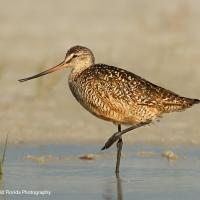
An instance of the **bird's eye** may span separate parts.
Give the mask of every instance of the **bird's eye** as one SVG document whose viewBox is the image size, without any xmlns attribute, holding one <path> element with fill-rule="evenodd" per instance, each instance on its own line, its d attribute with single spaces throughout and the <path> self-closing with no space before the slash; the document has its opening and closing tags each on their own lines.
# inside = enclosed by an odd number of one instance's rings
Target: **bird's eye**
<svg viewBox="0 0 200 200">
<path fill-rule="evenodd" d="M 73 57 L 74 58 L 78 56 L 77 54 L 74 54 Z"/>
</svg>

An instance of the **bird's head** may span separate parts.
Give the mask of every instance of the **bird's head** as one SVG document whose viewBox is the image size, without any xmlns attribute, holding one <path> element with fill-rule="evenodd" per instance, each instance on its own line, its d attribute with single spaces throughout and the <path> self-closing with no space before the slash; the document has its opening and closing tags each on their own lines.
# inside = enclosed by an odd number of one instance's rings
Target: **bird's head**
<svg viewBox="0 0 200 200">
<path fill-rule="evenodd" d="M 18 80 L 21 82 L 27 81 L 32 79 L 37 78 L 44 75 L 57 71 L 62 69 L 71 67 L 72 68 L 75 70 L 79 71 L 83 69 L 87 68 L 94 64 L 94 56 L 91 50 L 85 47 L 81 46 L 74 46 L 67 51 L 64 61 L 57 65 L 47 70 L 33 76 Z"/>
</svg>

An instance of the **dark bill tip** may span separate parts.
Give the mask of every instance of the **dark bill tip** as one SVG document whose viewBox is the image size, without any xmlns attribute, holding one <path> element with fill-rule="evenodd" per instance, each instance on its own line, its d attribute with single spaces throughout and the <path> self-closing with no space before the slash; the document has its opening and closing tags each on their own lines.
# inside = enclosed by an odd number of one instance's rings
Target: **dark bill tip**
<svg viewBox="0 0 200 200">
<path fill-rule="evenodd" d="M 26 78 L 20 79 L 17 81 L 22 82 L 23 82 L 33 79 L 40 77 L 45 75 L 56 71 L 62 69 L 66 67 L 66 64 L 63 62 L 65 61 L 62 62 L 59 64 L 47 70 L 40 73 Z"/>
<path fill-rule="evenodd" d="M 17 81 L 22 82 L 28 81 L 25 79 L 20 79 Z"/>
<path fill-rule="evenodd" d="M 21 79 L 17 80 L 20 82 L 24 82 L 29 80 L 34 79 L 47 74 L 52 72 L 49 70 L 47 70 L 45 71 L 33 76 Z"/>
</svg>

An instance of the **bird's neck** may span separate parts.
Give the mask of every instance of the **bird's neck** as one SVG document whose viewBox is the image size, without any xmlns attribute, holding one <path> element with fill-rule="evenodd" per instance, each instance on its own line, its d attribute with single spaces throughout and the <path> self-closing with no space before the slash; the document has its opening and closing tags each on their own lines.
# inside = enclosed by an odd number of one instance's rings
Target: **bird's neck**
<svg viewBox="0 0 200 200">
<path fill-rule="evenodd" d="M 85 70 L 91 67 L 94 63 L 81 63 L 83 64 L 79 64 L 72 68 L 70 75 L 72 79 L 73 78 L 74 78 L 80 74 Z"/>
</svg>

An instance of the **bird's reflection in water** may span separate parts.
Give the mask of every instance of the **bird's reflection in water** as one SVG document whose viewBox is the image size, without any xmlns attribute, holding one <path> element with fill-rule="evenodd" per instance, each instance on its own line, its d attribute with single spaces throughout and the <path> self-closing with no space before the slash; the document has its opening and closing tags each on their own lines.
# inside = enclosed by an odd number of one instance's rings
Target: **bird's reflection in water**
<svg viewBox="0 0 200 200">
<path fill-rule="evenodd" d="M 107 186 L 105 192 L 103 194 L 103 199 L 108 200 L 112 200 L 116 199 L 119 200 L 123 200 L 123 188 L 122 181 L 119 175 L 116 175 L 116 177 L 114 181 L 114 182 L 111 183 L 110 178 L 108 182 L 107 181 Z"/>
<path fill-rule="evenodd" d="M 119 175 L 119 174 L 116 175 L 117 189 L 117 200 L 123 200 L 123 194 L 122 185 L 122 181 Z"/>
</svg>

